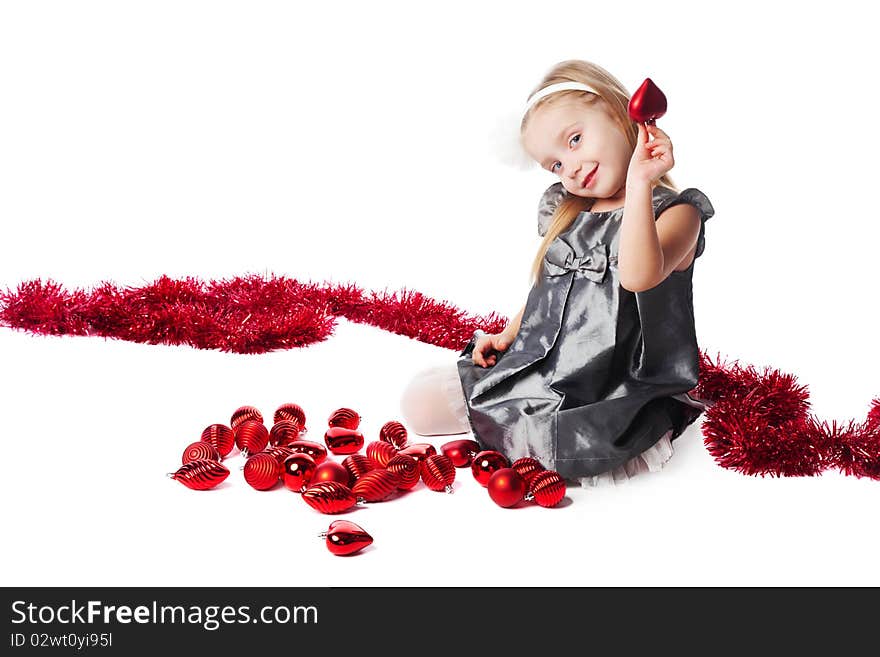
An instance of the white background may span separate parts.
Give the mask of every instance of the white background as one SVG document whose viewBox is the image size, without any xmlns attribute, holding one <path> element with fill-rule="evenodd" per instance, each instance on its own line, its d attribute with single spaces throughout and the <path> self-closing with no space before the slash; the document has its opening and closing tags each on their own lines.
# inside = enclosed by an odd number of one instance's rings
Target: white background
<svg viewBox="0 0 880 657">
<path fill-rule="evenodd" d="M 704 352 L 792 373 L 810 389 L 814 413 L 830 421 L 863 420 L 880 388 L 876 342 L 877 219 L 875 131 L 877 38 L 865 3 L 729 3 L 446 2 L 430 9 L 419 3 L 174 2 L 5 2 L 0 9 L 0 214 L 3 244 L 0 284 L 10 290 L 33 277 L 88 289 L 104 281 L 140 287 L 163 274 L 210 279 L 265 272 L 311 282 L 353 282 L 368 291 L 414 289 L 473 313 L 513 315 L 526 300 L 529 265 L 537 247 L 536 206 L 552 175 L 505 168 L 490 152 L 487 138 L 499 116 L 520 105 L 550 66 L 569 57 L 595 61 L 619 78 L 630 93 L 650 76 L 670 100 L 660 122 L 675 146 L 674 182 L 706 192 L 715 207 L 694 279 L 698 335 Z M 207 424 L 227 421 L 238 405 L 255 404 L 268 416 L 286 400 L 303 404 L 316 438 L 333 408 L 358 408 L 367 440 L 398 413 L 399 394 L 408 378 L 421 368 L 454 360 L 456 352 L 340 319 L 334 337 L 305 348 L 254 356 L 84 337 L 47 337 L 0 329 L 3 454 L 0 580 L 6 585 L 801 585 L 880 584 L 876 562 L 879 483 L 830 473 L 814 478 L 752 478 L 718 467 L 703 446 L 698 421 L 676 443 L 676 454 L 664 470 L 615 488 L 574 489 L 562 509 L 500 509 L 463 469 L 452 496 L 424 490 L 345 515 L 373 534 L 374 545 L 353 559 L 333 558 L 316 536 L 331 522 L 284 489 L 259 494 L 244 484 L 236 455 L 228 482 L 211 492 L 196 493 L 165 477 Z"/>
</svg>

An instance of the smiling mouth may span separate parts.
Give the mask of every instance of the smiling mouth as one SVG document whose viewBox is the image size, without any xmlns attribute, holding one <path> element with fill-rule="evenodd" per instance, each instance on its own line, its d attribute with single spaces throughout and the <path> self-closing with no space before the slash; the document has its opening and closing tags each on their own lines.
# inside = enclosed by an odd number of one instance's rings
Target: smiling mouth
<svg viewBox="0 0 880 657">
<path fill-rule="evenodd" d="M 587 186 L 590 182 L 594 176 L 598 168 L 598 164 L 585 178 L 582 183 L 582 188 Z"/>
</svg>

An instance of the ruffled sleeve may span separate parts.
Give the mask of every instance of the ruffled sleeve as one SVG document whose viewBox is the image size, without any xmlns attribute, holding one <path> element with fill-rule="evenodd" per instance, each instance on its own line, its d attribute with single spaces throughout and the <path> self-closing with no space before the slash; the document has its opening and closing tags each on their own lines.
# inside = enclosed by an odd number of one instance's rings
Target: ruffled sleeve
<svg viewBox="0 0 880 657">
<path fill-rule="evenodd" d="M 561 182 L 556 182 L 549 187 L 543 194 L 538 205 L 538 234 L 542 237 L 546 234 L 552 219 L 554 212 L 564 198 L 567 192 Z"/>
<path fill-rule="evenodd" d="M 660 201 L 655 210 L 655 217 L 658 218 L 663 211 L 668 208 L 681 203 L 687 203 L 696 207 L 699 211 L 701 219 L 701 226 L 699 234 L 695 258 L 701 255 L 705 246 L 705 222 L 715 214 L 714 208 L 710 200 L 703 192 L 696 188 L 687 188 L 677 194 L 673 192 L 663 196 Z"/>
</svg>

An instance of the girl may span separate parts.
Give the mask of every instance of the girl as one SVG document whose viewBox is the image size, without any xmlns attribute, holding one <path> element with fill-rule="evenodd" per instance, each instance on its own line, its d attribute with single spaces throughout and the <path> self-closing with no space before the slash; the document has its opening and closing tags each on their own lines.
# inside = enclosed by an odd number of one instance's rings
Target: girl
<svg viewBox="0 0 880 657">
<path fill-rule="evenodd" d="M 594 63 L 570 59 L 554 66 L 529 97 L 520 125 L 519 143 L 530 158 L 559 179 L 544 192 L 538 207 L 538 230 L 543 239 L 532 265 L 532 286 L 525 304 L 501 334 L 488 334 L 478 329 L 454 365 L 423 370 L 406 386 L 400 403 L 404 419 L 418 435 L 438 435 L 471 432 L 483 449 L 497 450 L 512 460 L 528 455 L 582 485 L 619 482 L 641 472 L 658 470 L 672 456 L 672 441 L 707 408 L 707 403 L 689 393 L 698 382 L 699 351 L 695 334 L 692 288 L 694 261 L 704 250 L 704 224 L 715 212 L 707 196 L 694 187 L 678 191 L 667 174 L 674 164 L 670 137 L 655 125 L 635 124 L 628 116 L 629 95 L 618 80 Z"/>
</svg>

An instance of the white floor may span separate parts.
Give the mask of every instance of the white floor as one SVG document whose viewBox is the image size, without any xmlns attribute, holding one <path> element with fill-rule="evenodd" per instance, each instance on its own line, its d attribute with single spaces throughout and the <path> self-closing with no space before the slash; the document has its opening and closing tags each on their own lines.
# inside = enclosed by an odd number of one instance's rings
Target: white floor
<svg viewBox="0 0 880 657">
<path fill-rule="evenodd" d="M 285 488 L 256 492 L 243 481 L 237 454 L 226 462 L 233 474 L 215 491 L 195 492 L 164 476 L 178 467 L 181 451 L 211 422 L 226 422 L 237 405 L 254 404 L 269 416 L 281 402 L 296 401 L 306 409 L 313 437 L 320 438 L 330 411 L 344 405 L 360 411 L 366 440 L 375 439 L 383 422 L 398 418 L 399 387 L 417 368 L 455 357 L 456 353 L 341 319 L 334 337 L 307 348 L 254 356 L 81 337 L 40 337 L 9 330 L 0 331 L 0 357 L 5 366 L 2 406 L 5 461 L 0 522 L 6 530 L 0 576 L 5 585 L 279 585 L 308 586 L 373 585 L 875 585 L 879 583 L 875 557 L 879 534 L 874 519 L 880 496 L 880 483 L 830 473 L 818 478 L 756 479 L 717 467 L 703 445 L 698 422 L 676 441 L 677 451 L 664 470 L 614 488 L 570 490 L 561 508 L 499 508 L 466 470 L 458 470 L 454 495 L 432 492 L 421 485 L 410 494 L 340 515 L 361 525 L 375 538 L 372 546 L 354 558 L 333 557 L 317 536 L 336 517 L 317 513 Z"/>
</svg>

